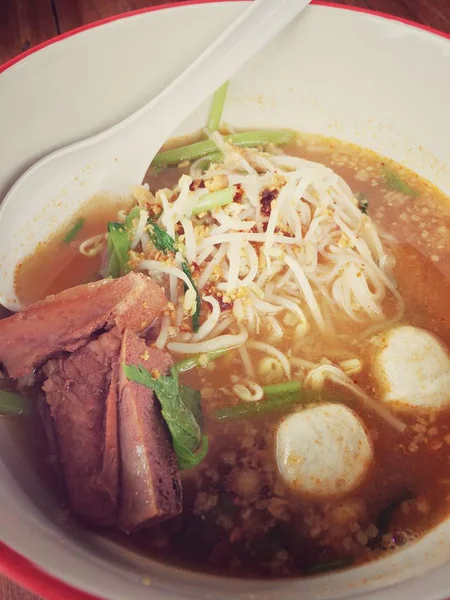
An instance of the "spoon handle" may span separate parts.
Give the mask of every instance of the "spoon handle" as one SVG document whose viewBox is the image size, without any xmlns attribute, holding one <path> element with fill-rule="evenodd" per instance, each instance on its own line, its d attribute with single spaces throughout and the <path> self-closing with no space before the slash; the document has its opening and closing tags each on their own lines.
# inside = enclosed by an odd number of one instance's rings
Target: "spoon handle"
<svg viewBox="0 0 450 600">
<path fill-rule="evenodd" d="M 135 166 L 143 172 L 135 178 L 141 180 L 149 163 L 158 149 L 180 123 L 187 117 L 210 95 L 285 27 L 309 4 L 311 0 L 254 0 L 230 26 L 180 75 L 163 91 L 136 113 L 118 125 L 120 127 L 126 125 L 133 129 L 134 144 L 141 138 L 144 151 L 142 166 Z M 149 131 L 157 147 L 149 148 Z M 185 100 L 180 104 L 180 97 Z"/>
</svg>

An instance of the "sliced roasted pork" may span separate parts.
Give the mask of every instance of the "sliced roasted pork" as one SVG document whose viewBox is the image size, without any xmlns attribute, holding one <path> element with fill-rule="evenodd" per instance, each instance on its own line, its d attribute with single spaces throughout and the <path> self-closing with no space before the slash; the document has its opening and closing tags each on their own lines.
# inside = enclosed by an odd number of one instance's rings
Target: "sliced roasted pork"
<svg viewBox="0 0 450 600">
<path fill-rule="evenodd" d="M 181 512 L 181 483 L 170 434 L 162 417 L 158 400 L 151 390 L 135 382 L 128 380 L 122 370 L 120 377 L 119 391 L 119 431 L 121 466 L 121 496 L 119 514 L 119 527 L 126 532 L 175 516 Z M 171 358 L 164 352 L 147 346 L 144 341 L 130 331 L 126 331 L 123 337 L 120 364 L 141 365 L 151 372 L 156 369 L 162 376 L 171 368 Z"/>
<path fill-rule="evenodd" d="M 116 327 L 67 356 L 49 360 L 43 369 L 47 379 L 43 387 L 53 418 L 60 460 L 71 506 L 76 514 L 85 520 L 98 525 L 116 525 L 119 492 L 118 473 L 117 398 L 117 377 L 121 343 L 120 333 Z"/>
<path fill-rule="evenodd" d="M 166 298 L 161 288 L 147 276 L 137 273 L 131 273 L 119 279 L 107 279 L 69 289 L 35 304 L 23 311 L 0 321 L 0 361 L 6 369 L 10 377 L 15 379 L 26 375 L 52 357 L 63 351 L 72 352 L 85 344 L 96 331 L 117 327 L 121 333 L 127 328 L 139 332 L 145 330 L 162 311 L 166 303 Z"/>
</svg>

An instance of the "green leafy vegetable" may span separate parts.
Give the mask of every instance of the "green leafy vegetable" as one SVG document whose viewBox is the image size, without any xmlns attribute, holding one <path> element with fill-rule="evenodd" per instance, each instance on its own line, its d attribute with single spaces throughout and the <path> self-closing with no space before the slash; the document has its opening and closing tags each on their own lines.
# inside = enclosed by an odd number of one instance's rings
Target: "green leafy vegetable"
<svg viewBox="0 0 450 600">
<path fill-rule="evenodd" d="M 343 402 L 344 398 L 335 392 L 329 393 L 322 391 L 308 390 L 304 390 L 301 383 L 297 381 L 288 381 L 283 383 L 265 386 L 263 388 L 264 396 L 261 401 L 253 402 L 243 402 L 233 406 L 223 408 L 212 412 L 212 417 L 219 421 L 234 420 L 268 414 L 268 413 L 285 411 L 300 403 L 304 405 L 314 402 Z"/>
<path fill-rule="evenodd" d="M 22 396 L 16 393 L 4 390 L 0 390 L 0 416 L 18 416 L 29 413 L 30 407 L 28 400 Z"/>
<path fill-rule="evenodd" d="M 192 326 L 195 333 L 199 330 L 200 324 L 201 299 L 199 292 L 193 280 L 192 274 L 188 264 L 185 260 L 181 266 L 183 271 L 190 281 L 196 293 L 196 308 L 194 313 L 192 316 Z M 188 288 L 185 284 L 185 290 Z"/>
<path fill-rule="evenodd" d="M 364 214 L 368 214 L 367 213 L 369 206 L 369 201 L 367 197 L 364 193 L 360 192 L 359 192 L 355 194 L 355 198 L 357 199 L 358 205 L 359 210 Z"/>
<path fill-rule="evenodd" d="M 386 167 L 382 167 L 382 172 L 383 178 L 385 183 L 389 188 L 400 192 L 411 197 L 415 197 L 419 196 L 419 192 L 410 187 L 407 183 L 402 180 L 397 174 Z"/>
<path fill-rule="evenodd" d="M 200 367 L 205 366 L 208 362 L 217 358 L 227 353 L 228 350 L 218 350 L 210 352 L 194 355 L 184 359 L 174 364 L 174 368 L 179 372 L 183 372 L 188 371 L 198 366 Z"/>
<path fill-rule="evenodd" d="M 125 228 L 121 223 L 113 222 L 109 222 L 108 227 L 108 255 L 109 259 L 108 268 L 108 276 L 115 278 L 125 275 L 129 272 L 128 259 L 128 254 L 130 247 L 130 241 L 128 233 Z"/>
<path fill-rule="evenodd" d="M 306 404 L 310 402 L 317 401 L 321 396 L 320 392 L 306 391 L 302 390 L 301 382 L 289 382 L 270 386 L 266 386 L 269 391 L 264 388 L 264 399 L 260 401 L 248 403 L 241 403 L 237 405 L 219 409 L 213 412 L 213 417 L 219 421 L 240 419 L 280 411 L 286 410 L 299 403 Z M 274 389 L 278 386 L 278 390 Z M 284 391 L 281 386 L 284 386 Z"/>
<path fill-rule="evenodd" d="M 166 254 L 170 252 L 176 253 L 175 240 L 162 228 L 157 224 L 150 220 L 148 222 L 148 229 L 151 240 L 156 248 L 158 250 Z"/>
<path fill-rule="evenodd" d="M 204 426 L 204 421 L 202 409 L 201 404 L 201 395 L 199 391 L 193 388 L 184 385 L 180 385 L 180 393 L 181 399 L 186 408 L 192 413 L 200 428 L 202 431 Z"/>
<path fill-rule="evenodd" d="M 161 413 L 168 427 L 172 437 L 174 447 L 181 469 L 191 468 L 200 462 L 206 454 L 208 449 L 208 442 L 206 436 L 202 436 L 199 423 L 200 399 L 195 391 L 188 391 L 186 386 L 180 387 L 177 370 L 172 369 L 169 375 L 154 378 L 144 367 L 124 364 L 123 369 L 127 378 L 151 389 L 155 392 L 161 405 Z M 196 411 L 197 417 L 185 403 L 185 400 Z"/>
<path fill-rule="evenodd" d="M 228 89 L 229 82 L 227 81 L 215 92 L 213 98 L 212 102 L 207 126 L 211 131 L 215 131 L 219 129 L 227 93 Z"/>
<path fill-rule="evenodd" d="M 201 170 L 205 171 L 209 168 L 211 164 L 216 163 L 222 163 L 223 161 L 223 156 L 222 152 L 218 151 L 212 152 L 204 156 L 202 161 L 198 164 L 198 168 L 203 169 Z"/>
<path fill-rule="evenodd" d="M 200 198 L 200 199 L 192 210 L 192 214 L 195 215 L 209 211 L 217 207 L 224 206 L 232 203 L 235 191 L 233 186 L 227 188 L 215 191 L 207 194 Z"/>
<path fill-rule="evenodd" d="M 109 222 L 108 227 L 108 276 L 115 278 L 122 276 L 128 273 L 130 269 L 128 263 L 128 254 L 130 250 L 131 240 L 134 234 L 134 220 L 138 218 L 140 214 L 140 206 L 135 206 L 130 212 L 123 223 L 113 222 Z"/>
<path fill-rule="evenodd" d="M 63 243 L 69 244 L 77 235 L 80 231 L 84 225 L 85 220 L 83 218 L 79 218 L 69 230 L 65 236 L 63 241 L 65 242 Z"/>
<path fill-rule="evenodd" d="M 268 397 L 279 396 L 283 394 L 290 393 L 299 393 L 302 387 L 300 381 L 288 381 L 286 382 L 264 386 L 263 387 L 264 397 Z"/>
<path fill-rule="evenodd" d="M 203 435 L 201 442 L 201 446 L 195 454 L 190 450 L 184 446 L 180 445 L 175 439 L 174 442 L 174 448 L 178 459 L 179 465 L 182 470 L 187 470 L 192 468 L 198 465 L 204 459 L 207 454 L 209 445 L 208 437 Z"/>
<path fill-rule="evenodd" d="M 332 561 L 326 562 L 315 565 L 304 569 L 303 574 L 306 575 L 310 575 L 322 573 L 343 568 L 350 566 L 354 563 L 353 557 L 343 557 Z"/>
<path fill-rule="evenodd" d="M 124 224 L 125 228 L 129 233 L 131 229 L 132 229 L 134 220 L 140 217 L 140 207 L 136 205 L 133 208 L 129 213 L 126 218 Z"/>
<path fill-rule="evenodd" d="M 290 130 L 257 130 L 248 132 L 233 134 L 223 138 L 231 144 L 240 147 L 246 147 L 263 146 L 271 143 L 279 145 L 283 145 L 294 141 L 296 133 Z M 191 161 L 209 155 L 218 151 L 217 147 L 213 141 L 209 140 L 204 140 L 190 145 L 158 153 L 152 162 L 152 166 L 159 166 L 176 165 L 186 160 Z"/>
</svg>

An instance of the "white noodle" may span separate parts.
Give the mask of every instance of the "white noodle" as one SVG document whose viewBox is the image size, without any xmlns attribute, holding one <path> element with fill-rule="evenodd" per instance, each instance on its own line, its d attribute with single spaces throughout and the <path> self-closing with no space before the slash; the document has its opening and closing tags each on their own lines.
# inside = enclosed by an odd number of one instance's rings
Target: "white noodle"
<svg viewBox="0 0 450 600">
<path fill-rule="evenodd" d="M 154 346 L 159 349 L 163 349 L 165 346 L 169 335 L 170 317 L 166 315 L 164 315 L 161 320 L 161 328 L 158 337 L 154 343 Z"/>
<path fill-rule="evenodd" d="M 274 357 L 279 361 L 282 366 L 284 371 L 289 379 L 291 378 L 291 370 L 288 358 L 279 350 L 272 345 L 257 341 L 250 341 L 247 343 L 247 347 L 254 350 L 259 351 Z"/>
<path fill-rule="evenodd" d="M 246 341 L 248 337 L 248 331 L 241 326 L 240 333 L 236 335 L 230 334 L 220 336 L 204 341 L 196 343 L 187 343 L 169 342 L 167 345 L 168 350 L 175 352 L 189 354 L 208 352 L 238 347 Z"/>
<path fill-rule="evenodd" d="M 255 377 L 255 371 L 249 354 L 245 344 L 240 346 L 238 350 L 244 369 L 246 373 L 249 377 Z"/>
<path fill-rule="evenodd" d="M 148 211 L 141 209 L 139 215 L 139 219 L 135 231 L 133 238 L 131 242 L 130 247 L 133 251 L 141 241 L 141 238 L 144 233 L 145 229 L 147 225 L 148 217 Z"/>
<path fill-rule="evenodd" d="M 84 255 L 88 257 L 92 257 L 98 255 L 101 251 L 106 238 L 105 234 L 99 234 L 85 240 L 80 244 L 79 248 L 79 252 Z"/>
<path fill-rule="evenodd" d="M 307 303 L 314 319 L 317 325 L 321 331 L 324 331 L 325 325 L 322 314 L 316 299 L 309 283 L 298 262 L 290 256 L 285 256 L 285 260 L 287 264 L 292 270 L 299 284 L 300 288 Z"/>
<path fill-rule="evenodd" d="M 208 336 L 213 330 L 217 324 L 219 320 L 221 315 L 221 311 L 219 303 L 215 297 L 211 296 L 204 296 L 201 300 L 208 302 L 212 307 L 212 311 L 208 317 L 199 328 L 198 332 L 193 335 L 191 339 L 194 342 L 201 340 Z"/>
<path fill-rule="evenodd" d="M 374 412 L 390 425 L 401 433 L 405 431 L 406 425 L 396 417 L 382 404 L 374 400 L 349 378 L 345 374 L 341 369 L 334 365 L 326 364 L 315 368 L 307 376 L 305 383 L 311 385 L 314 389 L 321 388 L 325 379 L 328 379 L 347 388 L 359 398 Z"/>
</svg>

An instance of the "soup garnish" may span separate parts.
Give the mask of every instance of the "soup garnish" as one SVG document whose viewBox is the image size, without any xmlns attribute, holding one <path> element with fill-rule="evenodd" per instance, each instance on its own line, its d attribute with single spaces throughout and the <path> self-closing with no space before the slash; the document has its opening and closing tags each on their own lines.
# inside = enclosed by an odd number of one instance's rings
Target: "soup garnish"
<svg viewBox="0 0 450 600">
<path fill-rule="evenodd" d="M 33 397 L 55 445 L 73 513 L 88 523 L 105 526 L 111 537 L 157 559 L 227 575 L 279 577 L 311 575 L 366 562 L 414 541 L 448 515 L 450 440 L 450 329 L 445 298 L 450 294 L 448 229 L 450 213 L 448 198 L 400 165 L 350 144 L 287 130 L 233 131 L 223 123 L 219 132 L 226 85 L 214 97 L 207 128 L 200 137 L 161 149 L 149 171 L 144 185 L 134 188 L 130 201 L 113 209 L 76 215 L 71 224 L 17 269 L 17 291 L 32 305 L 21 314 L 0 321 L 0 360 L 11 378 L 21 378 L 20 393 Z M 11 381 L 6 379 L 0 402 L 6 413 L 23 411 L 27 402 L 13 394 Z M 34 285 L 33 275 L 55 264 L 58 278 Z M 47 292 L 59 293 L 39 304 L 32 304 Z M 63 260 L 55 254 L 56 237 Z"/>
</svg>

